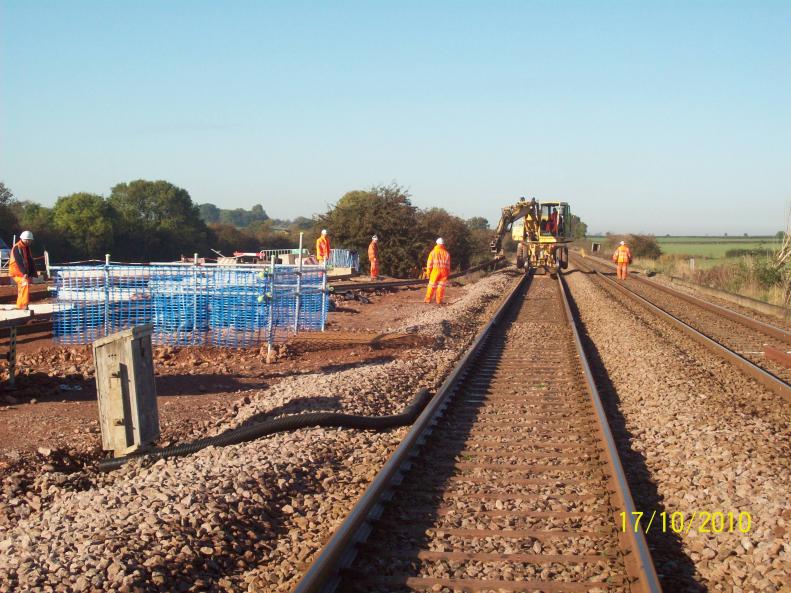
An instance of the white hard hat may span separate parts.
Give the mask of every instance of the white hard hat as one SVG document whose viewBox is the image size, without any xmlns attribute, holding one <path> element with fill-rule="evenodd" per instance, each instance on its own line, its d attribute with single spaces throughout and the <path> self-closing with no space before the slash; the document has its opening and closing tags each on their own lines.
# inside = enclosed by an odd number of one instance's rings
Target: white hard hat
<svg viewBox="0 0 791 593">
<path fill-rule="evenodd" d="M 625 245 L 625 241 L 620 241 L 620 245 Z"/>
<path fill-rule="evenodd" d="M 444 240 L 440 237 L 441 238 L 437 238 L 436 243 L 438 245 L 444 245 Z"/>
<path fill-rule="evenodd" d="M 327 234 L 327 230 L 326 229 L 322 229 L 321 232 L 322 235 L 326 235 Z"/>
<path fill-rule="evenodd" d="M 26 230 L 21 233 L 20 238 L 20 239 L 33 241 L 34 239 L 32 232 Z"/>
<path fill-rule="evenodd" d="M 373 241 L 378 241 L 378 239 L 377 235 L 373 235 L 372 238 Z"/>
</svg>

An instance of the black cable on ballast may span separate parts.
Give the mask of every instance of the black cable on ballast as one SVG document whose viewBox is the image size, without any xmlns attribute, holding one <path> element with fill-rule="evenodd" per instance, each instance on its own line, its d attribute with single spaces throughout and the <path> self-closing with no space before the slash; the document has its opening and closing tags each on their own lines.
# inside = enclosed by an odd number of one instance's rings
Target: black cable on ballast
<svg viewBox="0 0 791 593">
<path fill-rule="evenodd" d="M 421 389 L 407 407 L 400 414 L 385 416 L 363 416 L 341 413 L 319 412 L 289 415 L 263 421 L 229 430 L 217 436 L 200 439 L 192 442 L 159 449 L 153 449 L 121 457 L 103 460 L 98 465 L 99 470 L 105 472 L 117 469 L 129 461 L 136 459 L 154 460 L 189 455 L 210 446 L 227 446 L 253 440 L 275 433 L 307 427 L 337 427 L 370 430 L 382 430 L 412 424 L 431 398 L 427 389 Z"/>
</svg>

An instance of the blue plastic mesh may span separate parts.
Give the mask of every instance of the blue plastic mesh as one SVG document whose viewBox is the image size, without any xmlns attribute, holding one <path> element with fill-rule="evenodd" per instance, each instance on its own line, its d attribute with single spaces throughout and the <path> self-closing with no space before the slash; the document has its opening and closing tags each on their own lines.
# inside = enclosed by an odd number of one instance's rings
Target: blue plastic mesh
<svg viewBox="0 0 791 593">
<path fill-rule="evenodd" d="M 54 270 L 57 295 L 53 319 L 53 330 L 56 340 L 65 344 L 84 344 L 111 333 L 144 323 L 154 324 L 154 341 L 159 344 L 188 345 L 210 344 L 222 347 L 244 347 L 280 341 L 296 331 L 316 331 L 324 329 L 328 307 L 324 269 L 304 268 L 301 275 L 294 266 L 275 266 L 273 279 L 272 269 L 227 267 L 98 265 L 62 267 Z"/>
</svg>

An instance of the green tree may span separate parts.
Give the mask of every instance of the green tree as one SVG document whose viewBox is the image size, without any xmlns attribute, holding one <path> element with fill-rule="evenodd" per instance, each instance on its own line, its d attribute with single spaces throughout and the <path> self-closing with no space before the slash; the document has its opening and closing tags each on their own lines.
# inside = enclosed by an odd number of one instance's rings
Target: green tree
<svg viewBox="0 0 791 593">
<path fill-rule="evenodd" d="M 0 205 L 7 205 L 14 201 L 14 196 L 10 189 L 6 186 L 4 182 L 0 181 Z"/>
<path fill-rule="evenodd" d="M 229 224 L 217 223 L 209 225 L 209 239 L 211 247 L 226 256 L 232 255 L 235 251 L 248 252 L 256 251 L 261 248 L 257 240 L 246 231 Z"/>
<path fill-rule="evenodd" d="M 14 201 L 14 196 L 10 189 L 2 182 L 0 182 L 0 235 L 8 241 L 11 241 L 11 235 L 15 234 L 19 229 L 18 219 L 13 208 Z"/>
<path fill-rule="evenodd" d="M 488 220 L 484 217 L 476 216 L 466 220 L 466 224 L 469 229 L 474 230 L 489 230 L 490 228 Z"/>
<path fill-rule="evenodd" d="M 180 255 L 207 251 L 208 229 L 200 216 L 199 210 L 186 190 L 163 180 L 155 181 L 138 180 L 128 183 L 121 183 L 113 187 L 108 201 L 118 214 L 118 226 L 115 245 L 112 252 L 121 258 L 136 261 L 157 261 L 177 259 Z"/>
<path fill-rule="evenodd" d="M 659 244 L 654 235 L 635 234 L 621 235 L 616 235 L 608 234 L 605 243 L 605 249 L 612 251 L 618 246 L 621 240 L 625 241 L 629 247 L 634 257 L 642 257 L 654 259 L 658 258 L 661 254 L 661 249 Z"/>
<path fill-rule="evenodd" d="M 61 233 L 62 238 L 69 247 L 69 257 L 80 259 L 101 259 L 113 246 L 115 221 L 116 215 L 109 203 L 100 195 L 85 193 L 76 193 L 68 196 L 60 197 L 52 210 L 52 222 L 55 230 Z"/>
<path fill-rule="evenodd" d="M 438 237 L 442 237 L 451 257 L 452 270 L 463 270 L 469 267 L 474 247 L 470 239 L 470 229 L 464 220 L 440 208 L 432 208 L 418 212 L 418 234 L 422 239 L 424 246 L 421 252 L 426 258 Z"/>
<path fill-rule="evenodd" d="M 205 203 L 198 206 L 201 219 L 207 224 L 210 224 L 219 222 L 220 216 L 220 209 L 215 205 L 211 203 Z"/>
<path fill-rule="evenodd" d="M 231 224 L 239 228 L 245 228 L 256 222 L 269 221 L 269 217 L 264 210 L 261 204 L 255 205 L 249 210 L 243 208 L 227 209 L 219 209 L 219 222 L 226 224 Z"/>
<path fill-rule="evenodd" d="M 587 224 L 582 221 L 579 216 L 572 214 L 571 217 L 571 221 L 573 237 L 575 240 L 584 239 L 587 234 Z"/>
<path fill-rule="evenodd" d="M 258 248 L 271 249 L 291 248 L 298 245 L 298 233 L 292 233 L 288 229 L 282 230 L 276 230 L 273 221 L 268 219 L 253 222 L 245 231 L 256 240 Z"/>
<path fill-rule="evenodd" d="M 61 233 L 55 226 L 53 218 L 53 209 L 45 207 L 30 201 L 19 201 L 12 205 L 15 216 L 19 222 L 19 230 L 30 230 L 35 236 L 34 251 L 38 253 L 45 250 L 49 252 L 51 261 L 56 262 L 69 261 L 73 259 L 70 246 Z"/>
<path fill-rule="evenodd" d="M 263 208 L 262 204 L 256 204 L 251 208 L 250 213 L 250 222 L 264 221 L 269 220 L 269 217 Z"/>
<path fill-rule="evenodd" d="M 382 273 L 398 277 L 416 277 L 421 269 L 420 255 L 426 244 L 415 232 L 417 226 L 417 210 L 411 203 L 408 192 L 396 184 L 385 186 L 375 186 L 367 190 L 357 190 L 348 192 L 326 213 L 318 217 L 314 224 L 313 232 L 306 243 L 311 250 L 321 228 L 328 228 L 333 247 L 352 249 L 359 253 L 362 267 L 368 267 L 367 249 L 372 235 L 376 234 L 379 238 L 380 269 Z"/>
</svg>

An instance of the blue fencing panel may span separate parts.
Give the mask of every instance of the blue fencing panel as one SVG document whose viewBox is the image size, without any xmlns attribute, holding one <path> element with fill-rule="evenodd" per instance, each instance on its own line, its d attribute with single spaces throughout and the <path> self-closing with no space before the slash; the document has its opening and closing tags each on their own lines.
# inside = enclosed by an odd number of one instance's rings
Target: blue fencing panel
<svg viewBox="0 0 791 593">
<path fill-rule="evenodd" d="M 271 281 L 267 270 L 249 269 L 217 268 L 215 274 L 215 284 L 209 301 L 210 317 L 209 327 L 211 335 L 210 342 L 214 345 L 224 347 L 244 347 L 256 345 L 267 341 L 268 332 L 269 304 L 267 295 L 271 288 Z"/>
<path fill-rule="evenodd" d="M 331 249 L 329 258 L 328 259 L 328 265 L 332 267 L 352 268 L 352 269 L 359 272 L 359 254 L 355 251 L 344 249 Z"/>
<path fill-rule="evenodd" d="M 85 344 L 110 333 L 145 323 L 154 324 L 154 343 L 174 345 L 195 345 L 210 344 L 222 347 L 248 347 L 281 340 L 295 331 L 323 331 L 328 307 L 325 270 L 314 267 L 305 268 L 301 274 L 295 266 L 275 266 L 273 279 L 272 268 L 224 266 L 144 265 L 112 265 L 53 267 L 57 294 L 53 317 L 53 330 L 56 340 L 65 344 Z"/>
</svg>

